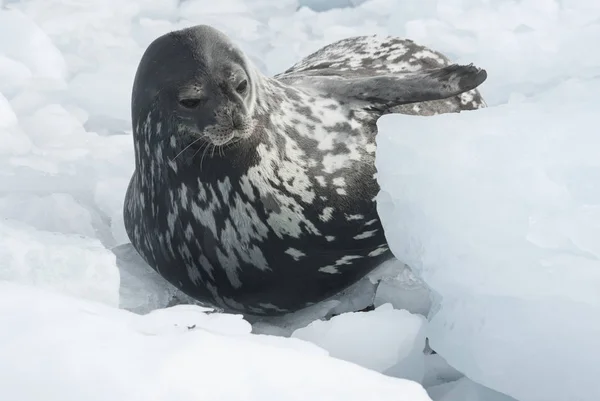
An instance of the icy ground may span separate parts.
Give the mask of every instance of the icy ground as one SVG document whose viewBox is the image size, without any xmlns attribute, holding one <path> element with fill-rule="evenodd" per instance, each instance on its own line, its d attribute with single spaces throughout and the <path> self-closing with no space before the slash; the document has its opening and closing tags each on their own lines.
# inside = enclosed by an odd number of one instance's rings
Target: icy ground
<svg viewBox="0 0 600 401">
<path fill-rule="evenodd" d="M 315 0 L 281 0 L 0 0 L 0 283 L 0 401 L 203 400 L 273 400 L 596 401 L 600 399 L 600 134 L 598 113 L 600 86 L 600 2 L 585 0 Z M 336 299 L 293 317 L 248 323 L 238 316 L 209 313 L 197 306 L 166 306 L 189 301 L 148 270 L 127 244 L 121 214 L 124 193 L 133 167 L 129 109 L 131 82 L 141 54 L 150 41 L 169 30 L 203 22 L 223 30 L 246 51 L 265 74 L 275 74 L 321 46 L 347 36 L 377 33 L 405 36 L 443 52 L 456 61 L 486 67 L 489 77 L 481 89 L 490 107 L 476 112 L 434 117 L 386 116 L 381 120 L 377 163 L 382 187 L 378 205 L 395 255 L 414 269 L 414 275 L 400 263 L 387 264 Z M 375 311 L 353 313 L 374 302 Z"/>
</svg>

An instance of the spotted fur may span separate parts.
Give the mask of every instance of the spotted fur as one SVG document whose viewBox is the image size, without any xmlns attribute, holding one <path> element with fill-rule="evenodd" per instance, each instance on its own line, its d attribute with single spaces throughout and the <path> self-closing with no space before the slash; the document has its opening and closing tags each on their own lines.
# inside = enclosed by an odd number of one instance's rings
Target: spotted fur
<svg viewBox="0 0 600 401">
<path fill-rule="evenodd" d="M 357 76 L 370 76 L 388 74 L 398 74 L 419 71 L 425 69 L 433 69 L 451 65 L 451 61 L 446 56 L 439 52 L 420 45 L 409 39 L 377 35 L 346 38 L 328 45 L 308 56 L 291 67 L 283 73 L 276 75 L 276 79 L 287 80 L 303 73 L 340 74 L 346 77 Z M 412 115 L 430 116 L 443 113 L 466 111 L 487 107 L 484 100 L 476 88 L 456 96 L 441 100 L 426 101 L 417 103 L 397 106 L 389 109 L 386 113 L 398 113 Z"/>
<path fill-rule="evenodd" d="M 252 132 L 236 143 L 227 143 L 208 152 L 172 119 L 168 112 L 152 101 L 146 106 L 132 106 L 136 168 L 127 191 L 124 212 L 127 231 L 134 246 L 151 266 L 172 283 L 193 297 L 228 310 L 252 314 L 280 314 L 295 311 L 335 295 L 391 257 L 377 213 L 374 199 L 379 189 L 375 176 L 375 139 L 377 117 L 388 112 L 429 115 L 484 107 L 484 103 L 476 89 L 453 98 L 396 107 L 391 110 L 372 110 L 345 97 L 336 97 L 302 80 L 310 74 L 336 76 L 371 76 L 379 74 L 402 74 L 451 64 L 442 55 L 408 41 L 395 38 L 359 37 L 339 41 L 309 56 L 284 73 L 273 77 L 261 76 L 239 51 L 252 85 Z M 146 83 L 135 81 L 134 99 Z"/>
</svg>

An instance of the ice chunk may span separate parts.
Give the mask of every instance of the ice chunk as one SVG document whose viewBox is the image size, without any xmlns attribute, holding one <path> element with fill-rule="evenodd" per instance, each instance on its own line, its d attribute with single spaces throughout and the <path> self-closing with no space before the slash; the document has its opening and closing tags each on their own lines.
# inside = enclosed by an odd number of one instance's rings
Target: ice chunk
<svg viewBox="0 0 600 401">
<path fill-rule="evenodd" d="M 355 7 L 360 5 L 368 0 L 299 0 L 299 6 L 307 7 L 315 11 L 320 12 L 327 11 L 336 8 Z"/>
<path fill-rule="evenodd" d="M 392 304 L 395 309 L 403 309 L 415 314 L 420 314 L 427 317 L 431 305 L 430 296 L 430 292 L 425 283 L 420 279 L 404 264 L 396 260 L 392 260 L 385 263 L 369 275 L 369 279 L 377 283 L 376 293 L 373 302 L 375 307 L 388 303 Z"/>
<path fill-rule="evenodd" d="M 175 303 L 197 304 L 197 302 L 180 291 L 161 276 L 148 265 L 135 250 L 131 244 L 122 244 L 111 249 L 115 256 L 120 276 L 120 293 L 119 307 L 136 313 L 145 314 L 157 309 L 163 308 Z"/>
<path fill-rule="evenodd" d="M 30 88 L 21 90 L 11 98 L 10 103 L 16 115 L 28 117 L 47 104 L 51 100 L 34 88 Z"/>
<path fill-rule="evenodd" d="M 19 10 L 11 9 L 0 9 L 0 46 L 4 55 L 22 63 L 28 67 L 34 77 L 62 81 L 66 78 L 67 68 L 65 61 L 61 53 L 55 46 L 52 41 L 44 31 L 37 26 L 37 24 Z"/>
<path fill-rule="evenodd" d="M 3 139 L 0 142 L 0 155 L 18 155 L 28 152 L 31 148 L 31 142 L 25 133 L 19 128 L 17 116 L 7 99 L 0 92 L 0 137 Z"/>
<path fill-rule="evenodd" d="M 125 176 L 116 178 L 107 178 L 98 182 L 95 191 L 95 198 L 96 204 L 105 214 L 109 219 L 108 223 L 110 226 L 110 233 L 114 241 L 115 245 L 119 245 L 128 243 L 129 239 L 125 230 L 123 214 L 123 206 L 125 194 L 129 183 L 129 178 Z"/>
<path fill-rule="evenodd" d="M 334 317 L 327 321 L 315 321 L 306 327 L 296 330 L 291 336 L 312 342 L 329 351 L 331 356 L 350 361 L 377 371 L 387 373 L 396 377 L 408 378 L 412 380 L 422 381 L 424 373 L 424 359 L 423 350 L 425 346 L 424 317 L 417 315 L 413 315 L 406 311 L 393 309 L 389 303 L 369 312 L 347 313 Z"/>
<path fill-rule="evenodd" d="M 14 219 L 27 224 L 39 230 L 67 234 L 75 234 L 92 238 L 96 237 L 93 221 L 97 219 L 89 210 L 80 203 L 70 194 L 58 193 L 47 195 L 39 195 L 16 192 L 0 198 L 0 216 L 6 219 Z"/>
<path fill-rule="evenodd" d="M 600 190 L 597 184 L 600 177 L 600 138 L 597 133 L 597 95 L 600 90 L 600 80 L 569 80 L 526 101 L 465 113 L 424 118 L 394 115 L 384 116 L 379 122 L 377 165 L 382 191 L 378 197 L 378 206 L 393 253 L 418 273 L 435 294 L 428 334 L 431 346 L 451 364 L 477 382 L 524 401 L 549 401 L 571 399 L 590 401 L 600 399 L 599 368 L 595 361 L 600 359 Z"/>
<path fill-rule="evenodd" d="M 0 367 L 0 386 L 5 399 L 27 401 L 78 401 L 83 399 L 93 401 L 153 399 L 157 401 L 236 400 L 259 401 L 274 400 L 387 401 L 398 400 L 431 401 L 424 389 L 415 382 L 389 377 L 328 356 L 323 351 L 297 340 L 248 334 L 248 325 L 236 317 L 215 314 L 205 315 L 197 308 L 174 308 L 143 316 L 0 281 Z"/>
<path fill-rule="evenodd" d="M 9 94 L 16 93 L 20 87 L 25 85 L 32 76 L 31 72 L 27 66 L 22 63 L 7 57 L 0 53 L 0 93 Z"/>
<path fill-rule="evenodd" d="M 137 65 L 132 63 L 114 64 L 105 64 L 99 67 L 95 70 L 81 72 L 72 79 L 69 86 L 69 94 L 70 98 L 85 110 L 92 111 L 97 115 L 105 116 L 119 120 L 130 121 L 130 107 L 131 87 Z"/>
<path fill-rule="evenodd" d="M 20 283 L 30 284 L 113 306 L 117 306 L 119 301 L 119 274 L 114 255 L 100 244 L 98 240 L 82 237 L 78 235 L 39 231 L 27 225 L 4 219 L 0 224 L 0 280 L 7 280 Z"/>
<path fill-rule="evenodd" d="M 18 122 L 17 117 L 7 99 L 0 92 L 0 129 L 11 128 L 15 126 Z"/>
<path fill-rule="evenodd" d="M 52 104 L 43 107 L 35 111 L 32 116 L 23 118 L 22 125 L 25 130 L 36 146 L 44 148 L 65 148 L 69 149 L 80 146 L 84 146 L 97 135 L 95 134 L 86 132 L 80 121 L 61 106 L 57 104 Z"/>
<path fill-rule="evenodd" d="M 428 388 L 428 392 L 433 401 L 516 401 L 516 400 L 506 395 L 484 387 L 474 382 L 467 378 L 462 378 L 454 382 L 445 383 L 443 384 Z"/>
<path fill-rule="evenodd" d="M 456 381 L 465 376 L 448 364 L 439 354 L 433 353 L 425 354 L 424 360 L 425 364 L 425 375 L 421 383 L 429 392 L 429 388 Z"/>
</svg>

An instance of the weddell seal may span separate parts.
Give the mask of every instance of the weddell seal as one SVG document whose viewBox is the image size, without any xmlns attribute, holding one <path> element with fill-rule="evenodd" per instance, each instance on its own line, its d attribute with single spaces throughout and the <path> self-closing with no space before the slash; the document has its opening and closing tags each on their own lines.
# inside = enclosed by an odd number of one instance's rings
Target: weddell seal
<svg viewBox="0 0 600 401">
<path fill-rule="evenodd" d="M 345 39 L 326 46 L 279 75 L 270 78 L 260 73 L 243 53 L 224 34 L 208 26 L 197 26 L 165 34 L 151 43 L 143 55 L 135 77 L 132 94 L 132 115 L 135 167 L 126 195 L 124 213 L 126 231 L 133 245 L 149 265 L 178 288 L 199 301 L 228 311 L 256 315 L 279 315 L 301 309 L 338 294 L 391 257 L 374 202 L 379 189 L 375 176 L 375 141 L 378 117 L 393 112 L 428 115 L 481 108 L 485 105 L 476 89 L 486 78 L 486 72 L 471 65 L 451 65 L 445 56 L 407 40 L 390 37 L 367 36 Z"/>
</svg>

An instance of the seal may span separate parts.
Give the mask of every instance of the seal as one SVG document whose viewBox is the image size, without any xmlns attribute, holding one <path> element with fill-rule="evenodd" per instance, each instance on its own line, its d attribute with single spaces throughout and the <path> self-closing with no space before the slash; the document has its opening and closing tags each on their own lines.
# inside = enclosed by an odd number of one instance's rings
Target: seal
<svg viewBox="0 0 600 401">
<path fill-rule="evenodd" d="M 376 120 L 386 112 L 426 115 L 477 109 L 486 106 L 476 88 L 487 79 L 486 71 L 470 65 L 455 65 L 439 53 L 401 38 L 372 36 L 355 37 L 335 42 L 313 53 L 283 73 L 269 77 L 258 71 L 239 48 L 224 34 L 209 26 L 196 26 L 164 34 L 151 43 L 140 60 L 132 91 L 132 119 L 135 167 L 125 198 L 124 211 L 125 228 L 132 244 L 145 261 L 169 282 L 202 303 L 249 315 L 280 315 L 296 311 L 336 295 L 392 257 L 377 213 L 375 199 L 379 189 L 376 178 L 375 159 Z"/>
</svg>

